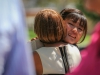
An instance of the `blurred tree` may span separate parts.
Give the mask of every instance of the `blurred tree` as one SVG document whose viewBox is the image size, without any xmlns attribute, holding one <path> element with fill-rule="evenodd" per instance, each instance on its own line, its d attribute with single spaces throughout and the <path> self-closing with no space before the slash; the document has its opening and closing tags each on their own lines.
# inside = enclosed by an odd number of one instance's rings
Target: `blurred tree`
<svg viewBox="0 0 100 75">
<path fill-rule="evenodd" d="M 54 9 L 58 11 L 61 11 L 64 7 L 65 9 L 65 7 L 68 2 L 67 1 L 69 0 L 23 0 L 24 4 L 26 9 L 35 8 L 50 8 Z"/>
<path fill-rule="evenodd" d="M 23 0 L 24 5 L 26 9 L 31 8 L 36 6 L 37 0 Z"/>
<path fill-rule="evenodd" d="M 83 4 L 83 0 L 78 0 L 77 5 L 76 3 L 76 7 L 84 13 L 87 17 L 91 18 L 94 22 L 94 23 L 100 20 L 100 16 L 96 14 L 85 9 Z"/>
<path fill-rule="evenodd" d="M 35 3 L 36 6 L 34 7 L 52 7 L 57 9 L 58 11 L 64 8 L 65 8 L 66 4 L 67 4 L 67 0 L 36 0 L 36 5 Z"/>
</svg>

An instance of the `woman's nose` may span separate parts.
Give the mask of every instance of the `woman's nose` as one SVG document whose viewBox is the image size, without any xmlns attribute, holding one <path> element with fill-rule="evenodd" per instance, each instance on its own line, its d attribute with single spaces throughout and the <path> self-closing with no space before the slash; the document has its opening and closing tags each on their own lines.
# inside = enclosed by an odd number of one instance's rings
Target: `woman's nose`
<svg viewBox="0 0 100 75">
<path fill-rule="evenodd" d="M 73 33 L 74 31 L 76 34 L 77 30 L 77 27 L 74 27 L 73 29 Z"/>
</svg>

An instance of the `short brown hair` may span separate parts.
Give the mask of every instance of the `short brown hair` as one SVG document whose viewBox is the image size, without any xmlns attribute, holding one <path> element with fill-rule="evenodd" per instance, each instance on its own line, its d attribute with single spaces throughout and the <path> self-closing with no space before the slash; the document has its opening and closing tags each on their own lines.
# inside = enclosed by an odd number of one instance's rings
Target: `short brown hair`
<svg viewBox="0 0 100 75">
<path fill-rule="evenodd" d="M 61 41 L 65 35 L 65 31 L 66 33 L 65 29 L 62 18 L 61 18 L 60 14 L 59 14 L 55 11 L 51 9 L 46 9 L 39 11 L 36 16 L 35 19 L 34 27 L 34 31 L 37 35 L 40 40 L 41 41 L 45 43 L 53 43 Z"/>
</svg>

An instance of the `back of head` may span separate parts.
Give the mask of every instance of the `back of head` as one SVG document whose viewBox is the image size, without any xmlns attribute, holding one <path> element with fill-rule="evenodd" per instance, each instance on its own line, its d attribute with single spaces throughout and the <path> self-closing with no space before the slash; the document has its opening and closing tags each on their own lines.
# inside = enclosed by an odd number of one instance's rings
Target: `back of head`
<svg viewBox="0 0 100 75">
<path fill-rule="evenodd" d="M 65 29 L 61 16 L 55 11 L 51 9 L 46 9 L 39 11 L 36 16 L 35 19 L 34 27 L 34 31 L 37 35 L 40 40 L 41 41 L 45 43 L 53 43 L 61 41 L 63 39 L 65 31 Z"/>
<path fill-rule="evenodd" d="M 81 41 L 82 43 L 84 39 L 85 39 L 87 31 L 87 20 L 85 16 L 80 10 L 73 8 L 67 8 L 63 9 L 60 13 L 60 14 L 63 19 L 63 20 L 70 19 L 74 19 L 72 20 L 76 23 L 79 19 L 80 21 L 80 26 L 83 27 L 84 31 L 83 38 Z"/>
</svg>

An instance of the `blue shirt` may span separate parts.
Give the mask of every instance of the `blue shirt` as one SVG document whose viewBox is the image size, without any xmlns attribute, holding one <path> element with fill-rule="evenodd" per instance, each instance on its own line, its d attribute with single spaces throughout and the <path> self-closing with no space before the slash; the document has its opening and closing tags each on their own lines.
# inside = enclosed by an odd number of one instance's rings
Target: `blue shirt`
<svg viewBox="0 0 100 75">
<path fill-rule="evenodd" d="M 30 45 L 27 44 L 27 36 L 26 29 L 27 31 L 25 20 L 25 16 L 23 6 L 21 1 L 19 0 L 0 0 L 0 75 L 35 75 L 34 63 L 32 59 L 32 54 L 31 50 Z"/>
</svg>

